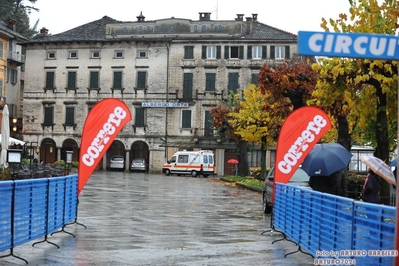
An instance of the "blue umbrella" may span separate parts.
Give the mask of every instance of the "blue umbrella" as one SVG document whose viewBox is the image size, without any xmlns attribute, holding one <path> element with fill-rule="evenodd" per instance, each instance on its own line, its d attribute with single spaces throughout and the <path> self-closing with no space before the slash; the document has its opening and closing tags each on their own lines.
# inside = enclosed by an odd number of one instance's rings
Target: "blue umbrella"
<svg viewBox="0 0 399 266">
<path fill-rule="evenodd" d="M 397 167 L 397 158 L 393 159 L 390 163 L 389 166 L 393 167 Z"/>
<path fill-rule="evenodd" d="M 310 176 L 328 176 L 337 171 L 347 167 L 350 161 L 352 154 L 345 148 L 341 145 L 337 143 L 328 143 L 324 144 L 316 144 L 307 156 L 302 164 L 301 168 Z"/>
</svg>

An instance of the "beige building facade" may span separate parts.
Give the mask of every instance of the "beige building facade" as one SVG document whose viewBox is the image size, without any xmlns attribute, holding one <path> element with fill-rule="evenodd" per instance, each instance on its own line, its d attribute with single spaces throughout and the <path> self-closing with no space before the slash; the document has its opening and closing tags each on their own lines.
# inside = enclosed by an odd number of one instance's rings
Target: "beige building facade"
<svg viewBox="0 0 399 266">
<path fill-rule="evenodd" d="M 165 162 L 176 150 L 213 150 L 216 154 L 216 174 L 222 175 L 229 171 L 226 161 L 233 156 L 234 143 L 224 142 L 213 135 L 210 110 L 228 97 L 230 90 L 242 96 L 242 92 L 251 82 L 256 84 L 260 69 L 265 64 L 278 64 L 297 57 L 297 36 L 259 22 L 256 13 L 249 17 L 239 14 L 233 20 L 221 21 L 211 20 L 211 13 L 199 13 L 199 20 L 171 18 L 147 22 L 141 13 L 134 22 L 124 22 L 106 17 L 56 35 L 49 35 L 44 27 L 38 36 L 24 44 L 26 48 L 25 85 L 23 97 L 23 138 L 32 145 L 41 147 L 37 157 L 45 163 L 51 163 L 57 160 L 66 160 L 66 151 L 73 151 L 73 160 L 78 162 L 82 128 L 89 111 L 98 102 L 107 98 L 118 98 L 129 106 L 133 118 L 119 134 L 104 157 L 97 169 L 108 169 L 110 156 L 122 154 L 125 158 L 125 168 L 129 169 L 130 161 L 135 158 L 146 158 L 150 172 L 160 173 Z M 260 153 L 256 151 L 249 156 L 250 165 L 255 166 L 260 160 Z"/>
</svg>

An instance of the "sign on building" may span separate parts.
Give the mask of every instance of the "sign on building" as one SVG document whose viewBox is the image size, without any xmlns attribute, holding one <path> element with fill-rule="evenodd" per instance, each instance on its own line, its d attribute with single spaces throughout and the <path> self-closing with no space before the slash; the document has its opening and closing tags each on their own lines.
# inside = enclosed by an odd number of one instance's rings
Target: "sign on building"
<svg viewBox="0 0 399 266">
<path fill-rule="evenodd" d="M 399 60 L 399 37 L 392 35 L 375 34 L 343 33 L 321 32 L 316 32 L 298 31 L 298 53 L 302 55 L 325 56 L 336 57 L 359 58 L 363 58 L 385 60 Z"/>
<path fill-rule="evenodd" d="M 189 107 L 189 105 L 188 103 L 174 102 L 143 102 L 142 105 L 142 107 L 171 107 L 180 108 Z"/>
</svg>

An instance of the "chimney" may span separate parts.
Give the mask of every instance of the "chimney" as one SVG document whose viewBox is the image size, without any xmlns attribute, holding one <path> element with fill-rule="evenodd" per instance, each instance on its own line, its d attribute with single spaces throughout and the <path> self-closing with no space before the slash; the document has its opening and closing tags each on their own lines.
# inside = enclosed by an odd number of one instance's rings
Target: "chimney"
<svg viewBox="0 0 399 266">
<path fill-rule="evenodd" d="M 47 29 L 44 27 L 40 29 L 40 36 L 47 36 L 48 34 L 48 29 Z"/>
<path fill-rule="evenodd" d="M 199 20 L 202 21 L 210 21 L 210 19 L 211 13 L 209 12 L 199 12 Z"/>
<path fill-rule="evenodd" d="M 245 32 L 246 34 L 250 34 L 252 30 L 252 24 L 253 18 L 251 17 L 246 17 L 246 28 Z"/>
<path fill-rule="evenodd" d="M 253 22 L 257 22 L 257 20 L 258 14 L 252 14 L 252 18 Z"/>
<path fill-rule="evenodd" d="M 12 19 L 9 19 L 8 22 L 7 27 L 8 25 L 8 28 L 14 31 L 16 31 L 16 20 Z"/>
<path fill-rule="evenodd" d="M 136 17 L 138 22 L 144 22 L 145 20 L 145 16 L 142 15 L 142 11 L 141 11 L 139 16 Z"/>
<path fill-rule="evenodd" d="M 244 14 L 236 14 L 237 16 L 238 17 L 234 19 L 237 21 L 243 21 L 243 18 Z"/>
</svg>

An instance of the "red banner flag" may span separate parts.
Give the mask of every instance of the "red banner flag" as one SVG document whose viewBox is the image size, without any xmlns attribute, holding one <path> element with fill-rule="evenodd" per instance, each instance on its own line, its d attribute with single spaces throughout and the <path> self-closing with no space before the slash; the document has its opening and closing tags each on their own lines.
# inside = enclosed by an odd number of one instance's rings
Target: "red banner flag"
<svg viewBox="0 0 399 266">
<path fill-rule="evenodd" d="M 290 114 L 282 126 L 278 140 L 276 154 L 276 160 L 274 182 L 287 183 L 311 150 L 324 134 L 331 129 L 331 123 L 329 118 L 325 112 L 320 109 L 315 107 L 308 106 L 306 107 L 301 107 Z"/>
<path fill-rule="evenodd" d="M 78 196 L 85 185 L 96 167 L 120 131 L 132 118 L 132 116 L 129 109 L 124 102 L 114 98 L 108 98 L 97 103 L 90 111 L 86 119 L 82 133 L 82 138 L 80 148 L 80 154 L 78 174 Z"/>
</svg>

